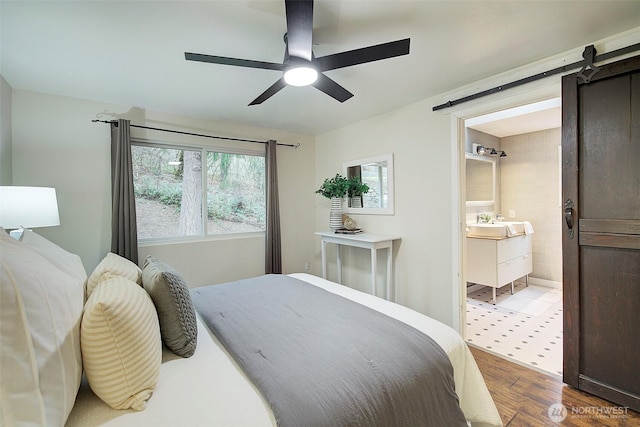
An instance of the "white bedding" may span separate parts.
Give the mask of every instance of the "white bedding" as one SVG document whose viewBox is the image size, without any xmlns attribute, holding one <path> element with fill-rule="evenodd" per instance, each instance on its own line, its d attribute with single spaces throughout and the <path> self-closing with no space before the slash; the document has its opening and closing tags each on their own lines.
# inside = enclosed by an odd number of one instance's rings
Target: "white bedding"
<svg viewBox="0 0 640 427">
<path fill-rule="evenodd" d="M 112 409 L 97 398 L 84 380 L 66 426 L 71 427 L 102 426 L 216 426 L 275 426 L 275 421 L 269 408 L 258 392 L 203 323 L 198 319 L 198 344 L 194 355 L 186 360 L 165 349 L 163 353 L 163 361 L 157 386 L 144 411 L 122 410 Z M 463 412 L 473 426 L 502 426 L 501 420 L 476 364 L 462 337 L 450 327 L 405 307 L 308 274 L 290 275 L 372 308 L 406 323 L 431 336 L 448 354 L 454 368 L 455 385 Z"/>
</svg>

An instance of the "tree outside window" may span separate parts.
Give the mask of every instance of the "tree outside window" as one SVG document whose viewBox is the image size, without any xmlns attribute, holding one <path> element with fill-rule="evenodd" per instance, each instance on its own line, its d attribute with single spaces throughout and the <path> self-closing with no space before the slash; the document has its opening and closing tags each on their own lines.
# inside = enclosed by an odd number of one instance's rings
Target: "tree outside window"
<svg viewBox="0 0 640 427">
<path fill-rule="evenodd" d="M 164 147 L 159 145 L 134 143 L 132 147 L 134 180 L 139 240 L 174 238 L 244 232 L 265 231 L 265 164 L 263 156 L 213 151 L 202 149 Z"/>
</svg>

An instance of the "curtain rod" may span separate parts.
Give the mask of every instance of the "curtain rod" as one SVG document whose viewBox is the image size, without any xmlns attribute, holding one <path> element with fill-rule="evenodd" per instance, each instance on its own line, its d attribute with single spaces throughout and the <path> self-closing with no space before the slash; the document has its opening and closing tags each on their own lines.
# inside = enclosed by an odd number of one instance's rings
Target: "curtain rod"
<svg viewBox="0 0 640 427">
<path fill-rule="evenodd" d="M 180 131 L 169 129 L 158 128 L 145 126 L 142 125 L 130 124 L 130 127 L 133 127 L 158 131 L 174 133 L 200 137 L 233 141 L 257 143 L 266 144 L 267 141 L 254 140 L 238 138 L 225 137 L 209 135 Z M 282 146 L 286 146 L 294 148 L 298 148 L 301 143 L 293 144 L 276 143 L 276 145 Z M 117 127 L 117 122 L 108 121 L 104 120 L 93 119 L 92 122 L 97 122 L 109 124 L 114 123 Z"/>
<path fill-rule="evenodd" d="M 592 72 L 591 76 L 600 69 L 592 64 L 601 61 L 635 51 L 640 50 L 640 43 L 629 46 L 599 55 L 595 55 L 596 51 L 593 45 L 586 46 L 583 55 L 584 59 L 573 63 L 550 70 L 489 89 L 451 101 L 433 107 L 431 111 L 435 111 L 473 100 L 524 84 L 528 83 L 579 67 L 583 67 L 582 71 L 591 67 Z"/>
</svg>

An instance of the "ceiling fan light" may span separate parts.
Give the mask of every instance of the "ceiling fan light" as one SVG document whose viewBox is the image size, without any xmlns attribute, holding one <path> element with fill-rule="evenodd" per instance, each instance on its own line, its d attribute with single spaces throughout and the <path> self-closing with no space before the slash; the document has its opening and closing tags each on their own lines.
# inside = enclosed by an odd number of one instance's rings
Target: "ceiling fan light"
<svg viewBox="0 0 640 427">
<path fill-rule="evenodd" d="M 284 79 L 287 84 L 293 86 L 307 86 L 312 84 L 316 81 L 318 76 L 318 72 L 313 68 L 309 66 L 300 66 L 296 67 L 292 67 L 285 71 L 284 75 Z"/>
</svg>

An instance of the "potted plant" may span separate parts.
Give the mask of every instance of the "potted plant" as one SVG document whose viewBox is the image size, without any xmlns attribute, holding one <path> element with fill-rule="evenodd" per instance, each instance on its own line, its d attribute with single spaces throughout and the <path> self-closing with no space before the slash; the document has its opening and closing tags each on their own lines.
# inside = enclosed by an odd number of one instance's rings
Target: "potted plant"
<svg viewBox="0 0 640 427">
<path fill-rule="evenodd" d="M 323 183 L 320 187 L 316 192 L 318 194 L 330 199 L 335 198 L 344 198 L 349 188 L 349 180 L 341 175 L 337 173 L 334 177 L 325 179 Z"/>
<path fill-rule="evenodd" d="M 347 193 L 349 186 L 349 180 L 341 175 L 337 173 L 334 177 L 325 179 L 321 186 L 316 192 L 324 197 L 331 199 L 330 221 L 329 222 L 330 228 L 334 231 L 343 227 L 342 216 L 342 202 Z"/>
<path fill-rule="evenodd" d="M 347 194 L 349 198 L 349 207 L 356 208 L 360 208 L 363 206 L 362 201 L 362 195 L 369 191 L 369 186 L 361 181 L 361 176 L 354 176 L 348 179 L 348 183 Z"/>
</svg>

